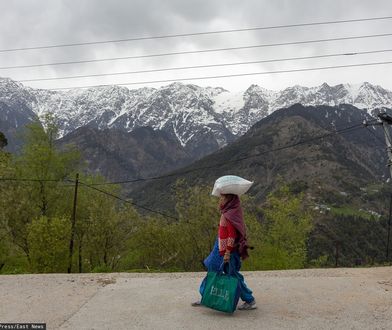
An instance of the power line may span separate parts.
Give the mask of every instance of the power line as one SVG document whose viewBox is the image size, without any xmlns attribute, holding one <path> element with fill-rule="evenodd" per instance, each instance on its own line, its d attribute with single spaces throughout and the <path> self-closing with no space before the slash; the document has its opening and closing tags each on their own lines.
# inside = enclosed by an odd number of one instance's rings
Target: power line
<svg viewBox="0 0 392 330">
<path fill-rule="evenodd" d="M 178 218 L 174 217 L 158 211 L 140 205 L 130 201 L 124 199 L 109 192 L 93 187 L 88 184 L 79 181 L 79 184 L 105 194 L 114 198 L 116 198 L 124 202 L 129 203 L 133 205 L 143 209 L 147 211 L 159 214 L 163 216 L 178 220 Z M 46 179 L 38 179 L 16 178 L 0 178 L 0 181 L 22 182 L 64 182 L 64 180 Z M 74 187 L 75 180 L 67 179 L 65 181 L 73 184 L 67 184 L 62 186 L 73 187 Z"/>
<path fill-rule="evenodd" d="M 267 150 L 253 155 L 240 158 L 229 161 L 225 161 L 224 165 L 225 164 L 232 163 L 256 157 L 273 152 L 279 151 L 294 147 L 300 145 L 315 141 L 326 137 L 340 133 L 343 133 L 361 128 L 363 128 L 363 124 L 361 122 L 360 124 L 356 124 L 334 131 L 330 131 L 328 133 L 308 139 L 284 146 L 273 149 Z M 201 167 L 180 172 L 153 177 L 145 178 L 138 178 L 130 180 L 112 182 L 87 184 L 79 181 L 79 183 L 90 187 L 94 186 L 103 185 L 108 185 L 139 182 L 155 180 L 189 173 L 197 171 L 203 169 L 207 169 L 219 167 L 224 164 L 214 164 L 209 166 Z M 0 178 L 0 181 L 27 181 L 34 182 L 47 181 L 51 182 L 54 181 L 59 182 L 59 180 L 32 179 L 19 178 Z M 75 181 L 70 179 L 64 180 L 71 183 L 75 183 Z M 253 145 L 253 147 L 257 147 L 259 145 Z M 72 184 L 67 186 L 73 186 Z"/>
<path fill-rule="evenodd" d="M 21 178 L 0 178 L 0 181 L 8 181 L 27 182 L 36 182 L 40 183 L 45 182 L 52 182 L 61 183 L 66 181 L 68 182 L 73 180 L 63 179 L 39 179 Z M 65 184 L 64 186 L 71 186 L 66 184 Z"/>
<path fill-rule="evenodd" d="M 178 218 L 153 209 L 143 206 L 128 200 L 122 198 L 109 192 L 105 191 L 93 186 L 100 185 L 108 185 L 141 181 L 155 180 L 156 179 L 179 175 L 188 173 L 200 170 L 205 169 L 221 166 L 222 164 L 218 165 L 214 164 L 216 165 L 210 166 L 201 167 L 194 169 L 177 173 L 170 174 L 158 177 L 148 178 L 141 178 L 133 180 L 124 181 L 120 182 L 111 182 L 100 184 L 87 184 L 80 181 L 78 183 L 96 191 L 100 192 L 124 202 L 153 213 L 158 214 L 164 217 L 173 219 L 178 221 Z M 357 124 L 342 129 L 319 136 L 292 144 L 277 148 L 269 150 L 253 155 L 236 159 L 232 161 L 225 162 L 225 164 L 237 162 L 255 157 L 269 153 L 279 151 L 301 145 L 339 133 L 343 133 L 355 130 L 361 128 L 362 124 Z M 26 181 L 33 182 L 46 181 L 51 182 L 55 181 L 58 182 L 58 180 L 42 179 L 44 180 L 36 179 L 27 179 L 5 178 L 0 178 L 0 180 L 5 181 Z M 74 183 L 74 180 L 66 179 L 67 182 Z M 72 184 L 67 186 L 73 186 Z"/>
<path fill-rule="evenodd" d="M 173 38 L 204 35 L 219 34 L 251 31 L 276 29 L 287 28 L 310 26 L 324 25 L 335 24 L 359 22 L 369 21 L 384 20 L 388 20 L 392 18 L 392 16 L 386 16 L 384 17 L 363 18 L 357 19 L 343 20 L 319 22 L 315 22 L 292 24 L 271 26 L 259 27 L 246 28 L 238 29 L 220 30 L 201 32 L 187 33 L 179 34 L 163 35 L 153 36 L 137 37 L 121 39 L 116 39 L 99 41 L 87 42 L 73 43 L 49 45 L 26 47 L 3 49 L 0 50 L 1 53 L 10 52 L 55 48 L 68 47 L 82 46 L 98 44 L 118 43 L 125 42 L 159 39 Z"/>
<path fill-rule="evenodd" d="M 127 203 L 137 207 L 153 213 L 158 214 L 167 218 L 170 218 L 175 220 L 179 220 L 178 218 L 164 213 L 147 207 L 143 206 L 140 205 L 128 200 L 122 198 L 109 192 L 102 190 L 85 183 L 79 181 L 79 185 L 80 184 L 89 188 L 97 191 L 119 200 L 125 203 Z"/>
<path fill-rule="evenodd" d="M 387 49 L 383 50 L 378 50 L 358 52 L 348 52 L 333 54 L 328 54 L 311 56 L 299 57 L 293 57 L 277 59 L 272 59 L 240 62 L 228 63 L 215 64 L 177 67 L 157 69 L 143 70 L 122 72 L 106 73 L 97 74 L 81 75 L 67 76 L 63 77 L 43 78 L 29 79 L 17 80 L 21 82 L 48 81 L 57 80 L 73 79 L 95 77 L 125 75 L 158 72 L 172 71 L 205 68 L 218 67 L 233 66 L 254 64 L 267 63 L 289 61 L 301 60 L 332 57 L 349 56 L 380 53 L 391 52 L 392 49 Z"/>
<path fill-rule="evenodd" d="M 124 199 L 109 192 L 93 187 L 88 184 L 79 181 L 79 185 L 80 184 L 87 187 L 112 197 L 140 208 L 145 210 L 151 212 L 162 215 L 162 216 L 178 220 L 178 218 L 166 214 L 135 203 Z M 30 183 L 37 182 L 64 182 L 64 180 L 46 179 L 38 179 L 18 178 L 0 178 L 0 181 L 23 182 L 32 182 Z M 65 181 L 73 184 L 65 184 L 61 186 L 71 187 L 74 187 L 75 180 L 67 179 Z"/>
<path fill-rule="evenodd" d="M 120 86 L 148 84 L 173 82 L 182 81 L 205 80 L 209 79 L 228 78 L 244 76 L 264 75 L 269 74 L 276 74 L 289 73 L 302 72 L 323 70 L 356 67 L 360 67 L 382 65 L 392 64 L 392 61 L 387 61 L 383 62 L 363 63 L 358 64 L 344 65 L 330 66 L 324 67 L 306 68 L 283 70 L 271 71 L 255 72 L 224 75 L 206 76 L 194 77 L 171 79 L 157 80 L 120 83 L 114 85 Z M 75 86 L 54 88 L 50 88 L 50 90 L 65 90 L 79 88 L 77 89 L 85 88 L 104 87 L 113 86 L 113 84 L 103 84 L 99 85 Z"/>
<path fill-rule="evenodd" d="M 288 42 L 265 44 L 232 47 L 222 48 L 216 48 L 200 50 L 163 53 L 140 55 L 121 57 L 116 57 L 100 59 L 83 60 L 62 62 L 58 62 L 39 64 L 8 66 L 0 67 L 0 70 L 11 69 L 25 68 L 62 65 L 88 63 L 110 61 L 124 60 L 133 59 L 148 58 L 179 55 L 194 54 L 217 52 L 246 49 L 252 49 L 261 48 L 282 46 L 304 44 L 327 42 L 336 41 L 353 40 L 369 38 L 386 37 L 392 35 L 392 33 L 385 33 L 383 34 L 377 34 L 357 36 L 332 38 L 309 40 Z"/>
<path fill-rule="evenodd" d="M 222 163 L 201 167 L 190 169 L 185 171 L 181 171 L 169 174 L 159 176 L 144 178 L 137 178 L 129 180 L 111 182 L 103 183 L 92 184 L 93 186 L 102 185 L 121 184 L 150 181 L 187 174 L 201 170 L 215 168 L 219 167 L 225 164 L 233 163 L 260 156 L 273 152 L 280 151 L 311 142 L 333 135 L 340 133 L 344 133 L 361 128 L 363 128 L 363 124 L 361 123 L 328 133 L 308 139 L 284 146 L 273 149 L 268 150 L 252 155 L 239 158 Z M 256 147 L 257 145 L 252 146 Z"/>
</svg>

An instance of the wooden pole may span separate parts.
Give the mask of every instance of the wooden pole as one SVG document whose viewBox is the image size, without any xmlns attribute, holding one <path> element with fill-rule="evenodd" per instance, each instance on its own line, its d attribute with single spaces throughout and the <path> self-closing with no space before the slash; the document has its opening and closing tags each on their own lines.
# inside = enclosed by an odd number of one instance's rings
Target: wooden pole
<svg viewBox="0 0 392 330">
<path fill-rule="evenodd" d="M 386 260 L 388 263 L 389 259 L 389 254 L 390 236 L 391 223 L 392 209 L 392 194 L 391 192 L 390 199 L 389 217 L 388 224 L 387 240 L 386 253 Z"/>
<path fill-rule="evenodd" d="M 75 187 L 74 194 L 73 209 L 71 221 L 71 235 L 69 249 L 69 260 L 68 273 L 71 273 L 72 265 L 73 250 L 74 244 L 75 230 L 76 216 L 77 196 L 79 180 L 79 173 L 77 173 L 76 176 Z"/>
</svg>

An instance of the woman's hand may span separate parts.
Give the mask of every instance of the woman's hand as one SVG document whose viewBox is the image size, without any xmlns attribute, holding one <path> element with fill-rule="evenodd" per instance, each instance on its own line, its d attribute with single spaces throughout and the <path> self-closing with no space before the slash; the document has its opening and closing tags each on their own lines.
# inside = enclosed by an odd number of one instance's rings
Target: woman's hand
<svg viewBox="0 0 392 330">
<path fill-rule="evenodd" d="M 224 260 L 223 258 L 224 262 L 224 263 L 228 263 L 230 260 L 230 251 L 226 251 L 224 255 Z"/>
</svg>

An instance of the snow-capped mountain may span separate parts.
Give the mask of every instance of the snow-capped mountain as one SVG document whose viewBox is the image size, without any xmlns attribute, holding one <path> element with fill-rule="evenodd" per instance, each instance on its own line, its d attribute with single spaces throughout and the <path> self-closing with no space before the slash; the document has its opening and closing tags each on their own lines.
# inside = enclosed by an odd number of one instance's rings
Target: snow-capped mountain
<svg viewBox="0 0 392 330">
<path fill-rule="evenodd" d="M 294 104 L 299 103 L 306 106 L 314 106 L 323 105 L 336 106 L 342 104 L 349 104 L 361 109 L 366 109 L 370 115 L 373 115 L 373 110 L 383 107 L 392 108 L 392 92 L 381 87 L 365 82 L 362 84 L 341 84 L 334 86 L 330 86 L 325 83 L 320 86 L 310 88 L 297 85 L 280 91 L 273 91 L 262 88 L 256 85 L 252 85 L 247 89 L 243 95 L 244 103 L 235 111 L 226 111 L 232 114 L 228 124 L 233 134 L 238 135 L 243 135 L 256 122 L 267 116 L 276 110 L 289 107 Z"/>
<path fill-rule="evenodd" d="M 373 110 L 379 107 L 392 108 L 392 92 L 381 87 L 366 82 L 358 85 L 342 84 L 331 86 L 325 83 L 320 86 L 309 88 L 296 85 L 280 91 L 272 91 L 253 84 L 244 92 L 233 93 L 221 88 L 204 87 L 175 83 L 158 89 L 152 88 L 144 88 L 133 90 L 124 87 L 114 86 L 58 91 L 29 88 L 8 78 L 0 78 L 0 103 L 7 105 L 2 109 L 21 109 L 30 110 L 39 117 L 48 112 L 53 112 L 58 119 L 60 127 L 60 135 L 64 136 L 78 128 L 87 125 L 94 128 L 116 128 L 130 132 L 139 127 L 148 126 L 156 130 L 162 130 L 173 136 L 187 149 L 193 153 L 202 155 L 221 147 L 248 131 L 253 124 L 277 110 L 298 103 L 305 105 L 336 105 L 347 103 L 366 110 L 371 114 Z"/>
</svg>

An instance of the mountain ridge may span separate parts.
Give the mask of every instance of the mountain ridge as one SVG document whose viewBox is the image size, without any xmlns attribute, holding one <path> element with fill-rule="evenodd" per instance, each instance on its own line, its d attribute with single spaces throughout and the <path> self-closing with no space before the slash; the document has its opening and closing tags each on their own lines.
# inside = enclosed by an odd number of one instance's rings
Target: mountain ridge
<svg viewBox="0 0 392 330">
<path fill-rule="evenodd" d="M 100 129 L 115 128 L 129 132 L 139 127 L 149 126 L 156 130 L 164 130 L 179 141 L 190 152 L 202 149 L 206 141 L 200 139 L 209 134 L 206 152 L 197 151 L 196 156 L 201 157 L 208 153 L 226 145 L 245 133 L 252 125 L 279 109 L 288 107 L 296 103 L 300 103 L 306 106 L 350 104 L 366 110 L 371 114 L 374 109 L 381 107 L 392 107 L 392 92 L 380 86 L 365 82 L 361 84 L 342 84 L 331 86 L 325 83 L 315 87 L 305 87 L 297 85 L 278 91 L 269 90 L 254 84 L 243 92 L 231 92 L 219 87 L 204 87 L 176 82 L 160 88 L 149 88 L 131 89 L 114 85 L 94 88 L 59 91 L 29 88 L 8 78 L 0 78 L 0 101 L 12 108 L 26 107 L 39 117 L 48 112 L 52 112 L 57 116 L 61 138 L 78 128 L 87 125 Z"/>
</svg>

